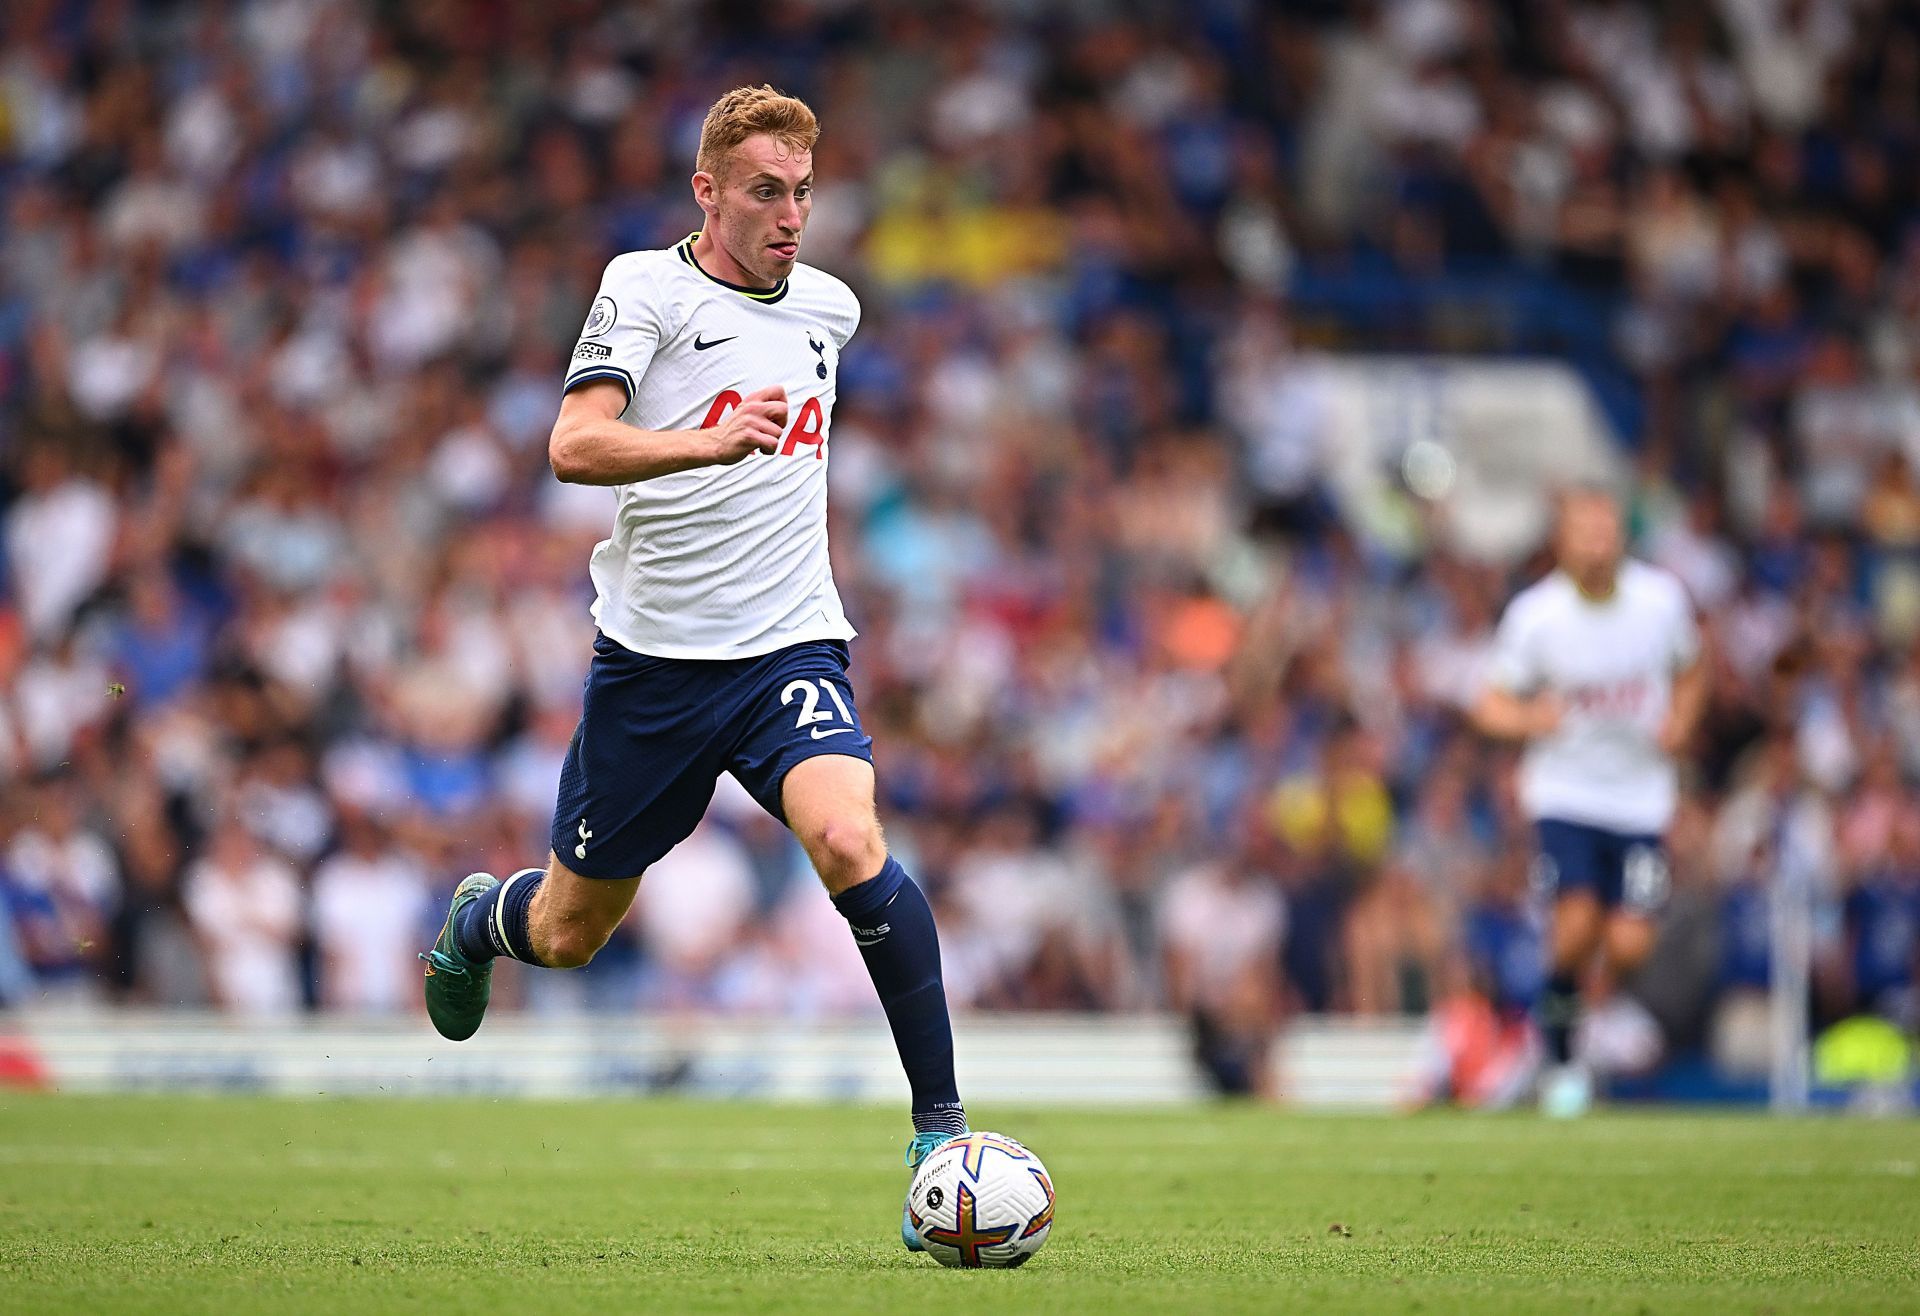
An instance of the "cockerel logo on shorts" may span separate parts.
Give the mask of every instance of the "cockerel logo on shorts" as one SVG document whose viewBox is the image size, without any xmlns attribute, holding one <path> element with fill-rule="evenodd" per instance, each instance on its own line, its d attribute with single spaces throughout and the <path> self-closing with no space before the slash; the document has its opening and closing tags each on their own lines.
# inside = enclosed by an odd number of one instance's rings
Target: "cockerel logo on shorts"
<svg viewBox="0 0 1920 1316">
<path fill-rule="evenodd" d="M 595 834 L 587 828 L 586 822 L 583 817 L 578 824 L 579 843 L 573 848 L 576 859 L 584 859 L 586 855 L 588 842 Z"/>
</svg>

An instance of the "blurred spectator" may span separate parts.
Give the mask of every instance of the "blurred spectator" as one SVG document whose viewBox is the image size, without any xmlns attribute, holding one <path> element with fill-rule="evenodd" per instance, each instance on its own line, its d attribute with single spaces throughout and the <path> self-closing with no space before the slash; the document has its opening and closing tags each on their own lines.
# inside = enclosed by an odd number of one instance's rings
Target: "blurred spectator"
<svg viewBox="0 0 1920 1316">
<path fill-rule="evenodd" d="M 1424 1105 L 1446 1100 L 1474 1108 L 1505 1109 L 1524 1099 L 1543 1056 L 1530 1011 L 1545 976 L 1542 926 L 1529 898 L 1528 861 L 1523 854 L 1507 853 L 1484 868 L 1464 912 L 1460 945 L 1448 948 L 1435 983 L 1436 995 L 1423 1039 L 1420 1086 L 1414 1104 Z"/>
<path fill-rule="evenodd" d="M 1344 951 L 1349 979 L 1348 1008 L 1357 1015 L 1424 1013 L 1436 987 L 1445 938 L 1437 913 L 1410 867 L 1389 863 L 1363 884 L 1347 919 Z"/>
<path fill-rule="evenodd" d="M 189 606 L 164 570 L 148 569 L 129 582 L 127 607 L 112 644 L 112 666 L 118 682 L 129 697 L 145 708 L 157 708 L 193 691 L 206 674 L 209 656 L 204 622 Z"/>
<path fill-rule="evenodd" d="M 10 899 L 0 903 L 0 1008 L 18 1008 L 33 1003 L 35 979 L 15 925 L 14 914 Z"/>
<path fill-rule="evenodd" d="M 1435 997 L 1423 1040 L 1420 1086 L 1414 1095 L 1417 1106 L 1447 1100 L 1474 1108 L 1505 1109 L 1525 1098 L 1543 1053 L 1531 1021 L 1531 1006 L 1545 975 L 1542 929 L 1528 894 L 1528 864 L 1524 854 L 1508 853 L 1479 870 L 1464 912 L 1460 945 L 1448 948 L 1435 983 Z"/>
<path fill-rule="evenodd" d="M 1032 801 L 1013 801 L 992 810 L 974 831 L 969 851 L 956 861 L 950 880 L 951 899 L 964 908 L 974 935 L 975 970 L 986 986 L 974 1003 L 1008 1007 L 1101 1008 L 1112 1004 L 1119 987 L 1110 939 L 1115 931 L 1109 894 L 1097 876 L 1075 868 L 1066 855 L 1042 844 Z"/>
<path fill-rule="evenodd" d="M 125 882 L 114 938 L 118 961 L 111 978 L 136 1001 L 157 1005 L 203 1005 L 209 999 L 205 969 L 182 905 L 179 886 L 186 850 L 182 831 L 198 831 L 180 812 L 181 797 L 172 794 L 160 761 L 148 743 L 136 742 L 125 747 L 114 767 L 110 789 L 113 807 L 107 819 Z"/>
<path fill-rule="evenodd" d="M 48 445 L 37 445 L 24 452 L 18 467 L 19 490 L 5 516 L 5 550 L 27 628 L 36 641 L 51 645 L 65 632 L 76 610 L 107 578 L 117 512 L 111 495 L 101 485 L 74 472 L 68 455 Z"/>
<path fill-rule="evenodd" d="M 1877 1014 L 1911 1033 L 1920 1027 L 1916 981 L 1920 981 L 1920 810 L 1911 805 L 1903 807 L 1890 827 L 1886 843 L 1865 859 L 1843 904 L 1853 1012 Z"/>
<path fill-rule="evenodd" d="M 1448 480 L 1527 525 L 1542 492 L 1493 461 L 1416 480 L 1410 457 L 1487 441 L 1442 385 L 1453 358 L 1560 362 L 1633 470 L 1635 547 L 1681 576 L 1702 612 L 1716 679 L 1688 798 L 1700 830 L 1661 981 L 1629 985 L 1682 1042 L 1760 989 L 1757 908 L 1782 865 L 1809 882 L 1848 943 L 1821 948 L 1820 1010 L 1866 986 L 1897 997 L 1904 833 L 1920 765 L 1920 15 L 1895 3 L 1243 5 L 991 6 L 942 24 L 860 0 L 786 13 L 778 68 L 742 42 L 727 6 L 513 5 L 507 22 L 459 22 L 466 10 L 342 1 L 247 6 L 117 5 L 111 23 L 74 22 L 68 6 L 9 6 L 0 39 L 0 705 L 7 911 L 36 993 L 259 1008 L 402 1003 L 421 885 L 433 907 L 462 872 L 537 862 L 593 636 L 584 562 L 612 516 L 609 491 L 556 484 L 543 459 L 561 368 L 609 256 L 678 240 L 700 221 L 685 184 L 702 108 L 737 77 L 772 78 L 822 110 L 821 191 L 806 250 L 862 296 L 864 325 L 842 362 L 832 439 L 833 550 L 889 828 L 936 901 L 953 999 L 975 1007 L 1197 1010 L 1221 1081 L 1257 1087 L 1263 1042 L 1283 1010 L 1417 1010 L 1432 997 L 1479 1003 L 1466 1031 L 1498 1041 L 1526 938 L 1507 863 L 1531 844 L 1510 804 L 1510 760 L 1464 734 L 1494 614 L 1537 564 L 1469 557 Z M 823 1014 L 871 1008 L 858 955 L 776 825 L 724 794 L 704 831 L 643 884 L 636 916 L 587 976 L 502 978 L 503 1004 L 665 1003 Z M 1408 362 L 1393 388 L 1354 390 L 1349 380 L 1381 353 Z"/>
<path fill-rule="evenodd" d="M 1260 868 L 1257 842 L 1219 860 L 1202 863 L 1170 880 L 1161 906 L 1163 972 L 1169 1006 L 1187 1015 L 1194 1028 L 1197 1057 L 1219 1092 L 1240 1095 L 1271 1095 L 1275 1085 L 1268 1052 L 1279 1023 L 1277 977 L 1287 914 L 1285 900 L 1273 876 Z"/>
<path fill-rule="evenodd" d="M 1316 362 L 1296 352 L 1283 314 L 1276 306 L 1252 304 L 1225 347 L 1226 366 L 1220 386 L 1222 417 L 1232 426 L 1247 455 L 1248 474 L 1255 499 L 1254 528 L 1301 535 L 1317 531 L 1332 513 L 1323 481 L 1330 454 L 1329 393 Z"/>
<path fill-rule="evenodd" d="M 374 818 L 356 812 L 344 818 L 341 846 L 314 869 L 311 894 L 312 933 L 318 955 L 321 1004 L 328 1009 L 388 1013 L 414 1008 L 418 1002 L 416 957 L 421 937 L 434 932 L 435 896 L 426 873 L 412 856 L 395 846 Z"/>
<path fill-rule="evenodd" d="M 15 676 L 12 691 L 25 767 L 32 772 L 57 773 L 69 765 L 77 752 L 102 727 L 115 695 L 106 667 L 72 631 L 62 633 L 24 663 Z"/>
<path fill-rule="evenodd" d="M 69 777 L 49 776 L 19 798 L 18 826 L 4 852 L 4 878 L 15 943 L 22 949 L 39 999 L 59 1003 L 89 1003 L 99 999 L 104 985 L 101 971 L 109 951 L 109 926 L 121 898 L 119 867 L 109 844 L 81 821 L 77 786 Z"/>
<path fill-rule="evenodd" d="M 673 1008 L 706 1004 L 725 955 L 733 948 L 756 909 L 754 865 L 744 847 L 729 832 L 710 821 L 703 821 L 693 834 L 650 869 L 636 897 L 631 923 L 647 953 L 648 1002 Z M 626 957 L 615 947 L 615 963 Z"/>
<path fill-rule="evenodd" d="M 290 865 L 265 850 L 237 817 L 222 816 L 210 836 L 205 857 L 190 864 L 185 878 L 183 900 L 190 922 L 202 946 L 214 999 L 222 1008 L 241 1014 L 270 1015 L 293 1011 L 303 1003 L 297 952 L 301 938 L 303 899 L 298 876 Z"/>
</svg>

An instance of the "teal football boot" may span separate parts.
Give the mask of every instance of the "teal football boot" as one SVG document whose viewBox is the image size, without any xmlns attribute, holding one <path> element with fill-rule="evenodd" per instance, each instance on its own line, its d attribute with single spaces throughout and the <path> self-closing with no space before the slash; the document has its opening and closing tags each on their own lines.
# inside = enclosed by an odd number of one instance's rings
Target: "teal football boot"
<svg viewBox="0 0 1920 1316">
<path fill-rule="evenodd" d="M 910 1170 L 909 1186 L 913 1175 L 928 1156 L 958 1135 L 941 1132 L 924 1132 L 915 1134 L 908 1145 L 905 1155 L 905 1163 Z M 910 1217 L 910 1206 L 903 1203 L 901 1233 L 903 1245 L 911 1252 L 924 1252 L 925 1248 L 913 1228 Z"/>
<path fill-rule="evenodd" d="M 439 1033 L 448 1040 L 461 1041 L 471 1037 L 478 1028 L 490 1001 L 492 962 L 473 963 L 460 951 L 454 933 L 455 920 L 463 908 L 501 883 L 487 873 L 473 873 L 461 881 L 454 892 L 446 920 L 433 948 L 418 957 L 426 963 L 424 993 L 429 1017 Z"/>
<path fill-rule="evenodd" d="M 1593 1081 L 1590 1073 L 1581 1065 L 1571 1063 L 1553 1067 L 1542 1077 L 1539 1096 L 1541 1112 L 1549 1118 L 1560 1119 L 1578 1118 L 1588 1113 L 1593 1106 Z"/>
</svg>

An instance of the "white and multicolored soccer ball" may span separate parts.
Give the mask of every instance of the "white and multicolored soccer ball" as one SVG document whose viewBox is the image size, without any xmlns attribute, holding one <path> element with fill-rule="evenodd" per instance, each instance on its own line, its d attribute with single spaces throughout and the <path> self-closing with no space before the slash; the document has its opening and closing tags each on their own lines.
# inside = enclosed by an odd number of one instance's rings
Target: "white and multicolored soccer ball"
<svg viewBox="0 0 1920 1316">
<path fill-rule="evenodd" d="M 971 1268 L 1011 1268 L 1025 1263 L 1046 1243 L 1054 1219 L 1055 1193 L 1049 1174 L 1038 1157 L 1021 1143 L 1000 1133 L 976 1132 L 951 1140 L 929 1155 L 916 1172 L 908 1192 L 908 1219 L 928 1253 L 945 1266 Z"/>
</svg>

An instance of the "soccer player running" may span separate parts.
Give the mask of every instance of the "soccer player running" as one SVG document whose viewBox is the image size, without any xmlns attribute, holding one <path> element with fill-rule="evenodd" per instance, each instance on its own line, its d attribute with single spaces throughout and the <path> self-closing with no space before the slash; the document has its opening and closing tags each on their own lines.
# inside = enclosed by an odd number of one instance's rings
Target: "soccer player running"
<svg viewBox="0 0 1920 1316">
<path fill-rule="evenodd" d="M 1475 724 L 1487 735 L 1525 743 L 1518 787 L 1523 808 L 1536 827 L 1536 887 L 1553 898 L 1547 985 L 1537 1007 L 1550 1063 L 1539 1087 L 1542 1111 L 1560 1117 L 1582 1114 L 1592 1101 L 1592 1077 L 1572 1060 L 1572 1038 L 1579 1011 L 1579 978 L 1598 959 L 1617 975 L 1636 967 L 1652 948 L 1655 918 L 1668 895 L 1669 875 L 1662 839 L 1678 801 L 1675 757 L 1689 740 L 1704 705 L 1707 676 L 1690 602 L 1679 580 L 1659 568 L 1624 557 L 1622 514 L 1615 496 L 1598 488 L 1579 488 L 1559 500 L 1555 533 L 1556 570 L 1512 599 L 1498 627 L 1489 685 L 1473 710 Z"/>
<path fill-rule="evenodd" d="M 562 768 L 547 864 L 497 878 L 478 872 L 461 881 L 426 967 L 425 997 L 434 1027 L 454 1041 L 473 1035 L 487 1006 L 495 956 L 556 969 L 587 965 L 626 914 L 645 870 L 693 831 L 725 771 L 794 832 L 850 929 L 883 1004 L 913 1096 L 909 1167 L 967 1127 L 957 1085 L 935 924 L 926 896 L 887 851 L 877 818 L 871 749 L 848 678 L 850 627 L 829 570 L 826 505 L 830 424 L 839 354 L 860 323 L 860 303 L 842 281 L 796 260 L 813 201 L 816 116 L 803 102 L 761 87 L 734 89 L 712 106 L 703 125 L 691 190 L 705 217 L 702 230 L 668 249 L 625 253 L 610 262 L 573 355 L 549 448 L 560 481 L 618 488 L 615 526 L 590 559 L 598 631 L 579 723 Z M 903 1242 L 919 1250 L 903 1215 Z"/>
</svg>

